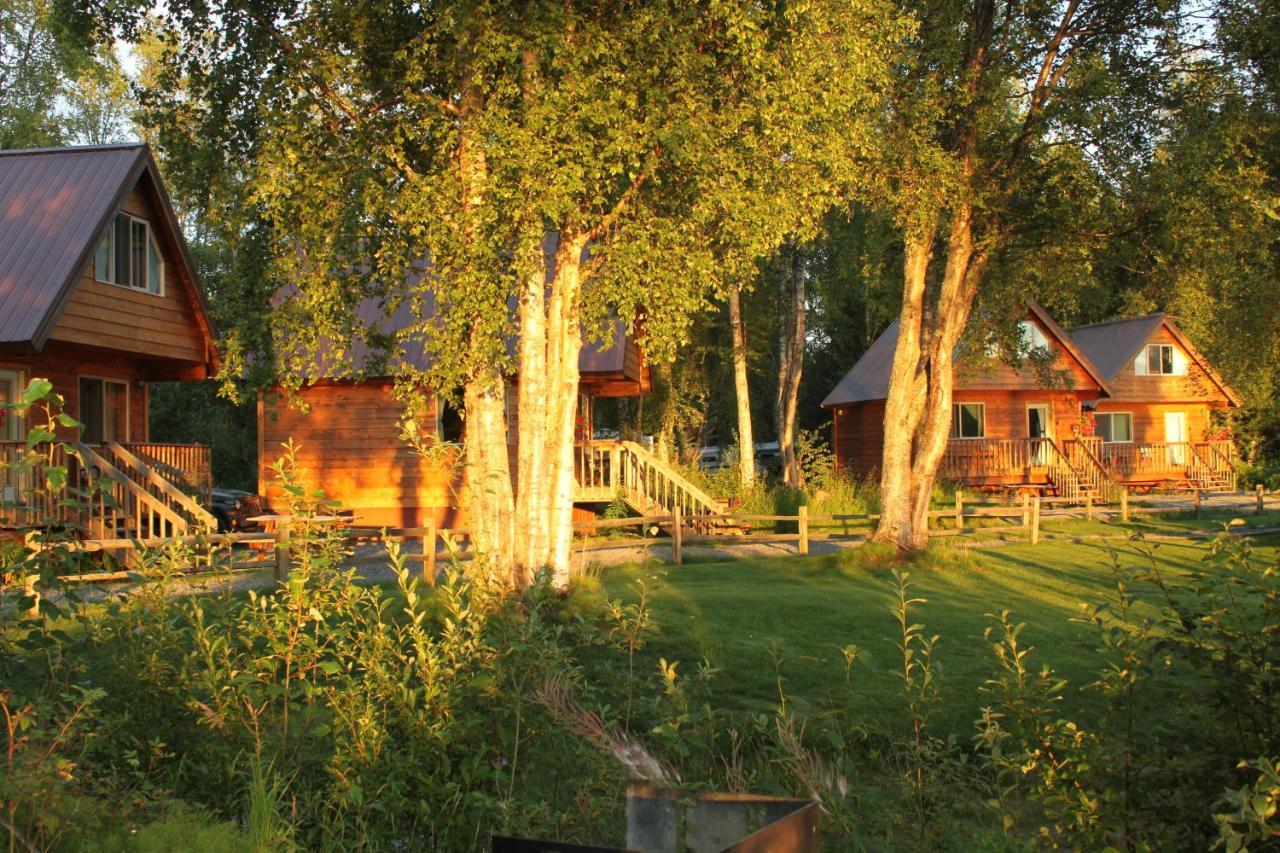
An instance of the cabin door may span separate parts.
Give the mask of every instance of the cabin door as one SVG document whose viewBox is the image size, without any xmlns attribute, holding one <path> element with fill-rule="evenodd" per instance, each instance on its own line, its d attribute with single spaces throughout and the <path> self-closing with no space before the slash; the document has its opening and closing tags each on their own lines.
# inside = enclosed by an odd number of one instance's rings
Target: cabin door
<svg viewBox="0 0 1280 853">
<path fill-rule="evenodd" d="M 1169 465 L 1174 466 L 1181 466 L 1186 464 L 1186 455 L 1187 429 L 1185 412 L 1166 412 L 1164 416 L 1165 420 L 1165 439 L 1170 445 L 1168 449 Z"/>
<path fill-rule="evenodd" d="M 1034 465 L 1045 466 L 1049 457 L 1048 441 L 1051 437 L 1049 423 L 1049 407 L 1045 404 L 1032 404 L 1027 407 L 1027 433 L 1031 446 L 1031 458 Z"/>
</svg>

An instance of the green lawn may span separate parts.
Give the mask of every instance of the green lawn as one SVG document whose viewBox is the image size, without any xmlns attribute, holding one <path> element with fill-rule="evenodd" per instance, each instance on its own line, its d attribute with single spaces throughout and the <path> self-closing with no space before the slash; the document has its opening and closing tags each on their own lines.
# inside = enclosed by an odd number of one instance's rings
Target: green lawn
<svg viewBox="0 0 1280 853">
<path fill-rule="evenodd" d="M 789 700 L 797 710 L 815 712 L 851 701 L 869 722 L 894 723 L 902 718 L 899 629 L 891 607 L 895 600 L 889 557 L 879 546 L 823 556 L 688 562 L 681 567 L 652 562 L 607 569 L 601 575 L 608 596 L 635 602 L 640 581 L 647 583 L 655 628 L 643 654 L 647 666 L 662 658 L 680 661 L 686 671 L 704 658 L 719 670 L 714 683 L 715 705 L 725 710 L 773 710 L 778 702 L 777 672 Z M 978 689 L 995 670 L 994 657 L 982 636 L 990 614 L 1006 608 L 1028 626 L 1022 639 L 1036 648 L 1032 661 L 1048 662 L 1076 688 L 1092 680 L 1102 663 L 1096 651 L 1096 628 L 1076 621 L 1086 604 L 1103 600 L 1114 587 L 1113 557 L 1130 566 L 1143 559 L 1137 542 L 1117 541 L 1014 543 L 969 551 L 942 544 L 905 568 L 911 575 L 914 596 L 927 599 L 913 616 L 940 639 L 935 655 L 943 697 L 936 730 L 967 736 L 984 700 Z M 1197 564 L 1206 548 L 1203 543 L 1167 542 L 1147 543 L 1167 571 L 1183 572 Z M 1159 533 L 1211 527 L 1213 520 L 1164 519 L 1139 525 Z M 1117 526 L 1080 521 L 1054 523 L 1056 534 L 1118 533 Z M 862 650 L 848 689 L 841 648 L 851 643 Z M 1257 539 L 1261 550 L 1274 558 L 1280 538 Z M 1063 709 L 1088 714 L 1087 707 Z"/>
</svg>

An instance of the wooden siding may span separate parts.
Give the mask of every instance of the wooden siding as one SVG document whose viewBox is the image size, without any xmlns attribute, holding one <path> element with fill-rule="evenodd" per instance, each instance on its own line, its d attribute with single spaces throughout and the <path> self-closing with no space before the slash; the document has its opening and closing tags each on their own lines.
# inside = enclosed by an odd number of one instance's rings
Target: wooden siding
<svg viewBox="0 0 1280 853">
<path fill-rule="evenodd" d="M 81 353 L 60 348 L 51 342 L 44 352 L 18 357 L 0 355 L 0 369 L 22 371 L 25 383 L 36 377 L 48 378 L 53 382 L 54 390 L 65 398 L 67 411 L 79 418 L 79 378 L 83 376 L 119 380 L 127 383 L 129 400 L 129 441 L 150 441 L 148 421 L 148 395 L 143 373 L 136 364 L 127 360 L 104 358 L 90 358 Z M 69 431 L 63 432 L 65 438 L 73 438 Z"/>
<path fill-rule="evenodd" d="M 884 401 L 869 402 L 840 406 L 833 410 L 833 445 L 838 469 L 857 475 L 866 475 L 880 468 L 883 451 L 883 437 Z"/>
<path fill-rule="evenodd" d="M 954 395 L 954 403 L 982 403 L 985 407 L 985 438 L 1028 438 L 1028 405 L 1045 405 L 1049 407 L 1052 437 L 1059 440 L 1072 437 L 1072 426 L 1078 422 L 1082 400 L 1091 394 L 1086 391 L 1040 390 L 994 391 L 957 390 Z M 834 411 L 833 428 L 833 443 L 839 468 L 860 475 L 879 469 L 883 454 L 884 408 L 883 400 L 837 407 Z"/>
<path fill-rule="evenodd" d="M 1109 399 L 1097 402 L 1095 412 L 1130 412 L 1133 417 L 1133 443 L 1168 442 L 1165 429 L 1165 414 L 1180 412 L 1186 415 L 1187 435 L 1185 440 L 1195 442 L 1207 440 L 1211 423 L 1211 411 L 1214 407 L 1202 402 L 1184 403 L 1155 403 Z"/>
<path fill-rule="evenodd" d="M 1152 333 L 1138 353 L 1143 354 L 1146 344 L 1171 344 L 1180 351 L 1187 362 L 1187 373 L 1183 375 L 1138 375 L 1134 368 L 1134 364 L 1131 360 L 1111 383 L 1114 390 L 1113 400 L 1199 402 L 1209 405 L 1228 406 L 1229 399 L 1203 368 L 1183 350 L 1166 326 L 1162 324 Z"/>
<path fill-rule="evenodd" d="M 180 277 L 180 261 L 159 228 L 160 216 L 141 184 L 133 189 L 123 206 L 123 211 L 150 222 L 164 257 L 164 296 L 141 292 L 95 280 L 93 259 L 89 262 L 50 336 L 51 340 L 112 349 L 157 358 L 198 363 L 207 361 L 206 343 L 191 299 Z"/>
<path fill-rule="evenodd" d="M 259 428 L 261 449 L 259 461 L 259 489 L 277 509 L 281 503 L 281 491 L 269 466 L 281 456 L 281 445 L 291 437 L 297 445 L 297 473 L 301 485 L 311 489 L 323 489 L 327 496 L 341 502 L 343 507 L 354 511 L 364 525 L 419 526 L 432 516 L 442 527 L 463 524 L 462 466 L 451 472 L 447 466 L 429 462 L 399 439 L 402 404 L 394 398 L 390 382 L 324 384 L 306 388 L 299 394 L 310 410 L 304 413 L 284 399 L 264 400 L 260 407 Z M 424 423 L 433 424 L 435 415 L 433 405 L 424 414 Z"/>
</svg>

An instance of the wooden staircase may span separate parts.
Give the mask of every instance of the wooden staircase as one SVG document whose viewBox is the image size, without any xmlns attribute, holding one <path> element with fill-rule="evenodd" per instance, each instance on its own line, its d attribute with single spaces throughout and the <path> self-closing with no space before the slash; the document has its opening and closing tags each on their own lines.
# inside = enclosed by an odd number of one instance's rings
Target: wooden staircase
<svg viewBox="0 0 1280 853">
<path fill-rule="evenodd" d="M 730 531 L 723 517 L 727 508 L 719 501 L 704 492 L 673 468 L 635 442 L 627 441 L 592 441 L 579 443 L 575 448 L 576 503 L 607 503 L 620 498 L 633 510 L 644 516 L 672 515 L 678 511 L 688 526 L 699 532 Z"/>
<path fill-rule="evenodd" d="M 1062 443 L 1067 460 L 1083 482 L 1088 486 L 1087 495 L 1095 500 L 1110 503 L 1119 499 L 1119 486 L 1101 460 L 1101 439 L 1094 437 L 1071 439 Z"/>
<path fill-rule="evenodd" d="M 1191 444 L 1188 462 L 1188 474 L 1199 489 L 1208 492 L 1233 492 L 1237 490 L 1237 474 L 1232 454 L 1233 445 L 1229 442 L 1203 442 Z"/>
<path fill-rule="evenodd" d="M 90 504 L 81 522 L 91 538 L 108 539 L 120 538 L 143 539 L 179 536 L 216 530 L 216 519 L 205 508 L 120 443 L 110 442 L 97 448 L 77 441 L 71 444 L 84 464 L 79 469 L 79 486 L 92 492 Z"/>
</svg>

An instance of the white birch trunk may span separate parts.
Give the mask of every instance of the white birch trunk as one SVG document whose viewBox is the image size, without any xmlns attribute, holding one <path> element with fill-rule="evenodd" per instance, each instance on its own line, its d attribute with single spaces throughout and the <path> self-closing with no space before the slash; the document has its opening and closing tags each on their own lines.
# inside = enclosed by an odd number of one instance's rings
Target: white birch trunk
<svg viewBox="0 0 1280 853">
<path fill-rule="evenodd" d="M 728 298 L 732 336 L 732 356 L 737 412 L 739 447 L 739 468 L 740 480 L 743 486 L 750 486 L 755 479 L 754 441 L 748 375 L 746 335 L 742 317 L 740 289 L 736 287 L 731 290 Z"/>
</svg>

